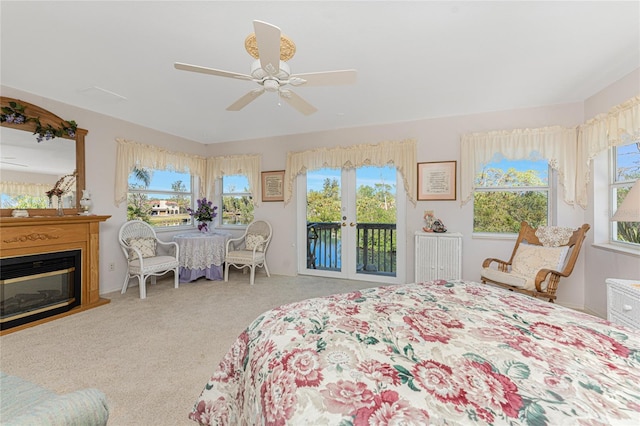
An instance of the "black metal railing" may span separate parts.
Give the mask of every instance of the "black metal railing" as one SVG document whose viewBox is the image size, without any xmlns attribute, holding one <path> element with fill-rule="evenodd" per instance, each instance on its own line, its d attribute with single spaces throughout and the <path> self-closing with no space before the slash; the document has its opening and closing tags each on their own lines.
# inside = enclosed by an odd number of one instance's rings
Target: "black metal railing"
<svg viewBox="0 0 640 426">
<path fill-rule="evenodd" d="M 307 224 L 307 250 L 308 248 L 307 266 L 309 269 L 340 270 L 341 238 L 341 234 L 340 223 L 330 222 L 315 222 Z"/>
<path fill-rule="evenodd" d="M 357 223 L 357 240 L 358 244 L 357 263 L 357 268 L 358 272 L 395 276 L 396 270 L 396 224 L 364 223 Z"/>
<path fill-rule="evenodd" d="M 356 227 L 357 235 L 357 272 L 364 273 L 395 276 L 396 272 L 396 224 L 358 223 Z M 341 223 L 331 222 L 312 222 L 307 224 L 307 267 L 311 269 L 332 270 L 337 271 L 341 269 Z"/>
</svg>

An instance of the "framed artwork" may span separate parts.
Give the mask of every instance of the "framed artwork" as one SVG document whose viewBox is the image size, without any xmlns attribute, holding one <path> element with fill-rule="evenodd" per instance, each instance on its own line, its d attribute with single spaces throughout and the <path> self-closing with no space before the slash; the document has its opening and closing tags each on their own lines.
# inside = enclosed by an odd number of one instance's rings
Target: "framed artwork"
<svg viewBox="0 0 640 426">
<path fill-rule="evenodd" d="M 417 164 L 418 170 L 417 200 L 421 201 L 452 200 L 456 200 L 456 161 L 449 161 L 447 162 L 426 162 Z"/>
<path fill-rule="evenodd" d="M 283 169 L 279 171 L 270 171 L 261 173 L 262 181 L 262 202 L 284 201 L 284 176 L 285 172 Z"/>
</svg>

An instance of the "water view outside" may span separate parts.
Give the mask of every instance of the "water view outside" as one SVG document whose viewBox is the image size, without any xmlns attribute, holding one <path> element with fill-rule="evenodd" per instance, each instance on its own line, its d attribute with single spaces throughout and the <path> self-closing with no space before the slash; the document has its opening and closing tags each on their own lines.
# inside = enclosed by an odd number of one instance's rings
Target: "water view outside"
<svg viewBox="0 0 640 426">
<path fill-rule="evenodd" d="M 396 170 L 391 167 L 366 166 L 357 169 L 355 175 L 355 192 L 352 197 L 355 202 L 356 222 L 342 220 L 342 214 L 349 200 L 342 199 L 342 171 L 335 169 L 321 169 L 307 173 L 307 227 L 308 269 L 317 269 L 342 271 L 342 248 L 354 251 L 356 258 L 356 273 L 370 273 L 380 275 L 395 275 L 396 267 L 395 255 L 396 251 L 395 225 L 396 219 Z M 346 247 L 342 228 L 348 226 L 356 229 L 355 247 Z"/>
<path fill-rule="evenodd" d="M 188 213 L 187 208 L 191 207 L 193 202 L 191 184 L 192 180 L 190 174 L 162 170 L 140 169 L 134 169 L 130 175 L 128 182 L 127 211 L 127 220 L 137 219 L 145 221 L 155 227 L 170 227 L 192 225 L 194 221 Z"/>
<path fill-rule="evenodd" d="M 136 169 L 129 175 L 128 186 L 128 220 L 139 219 L 158 227 L 185 226 L 191 226 L 195 223 L 186 209 L 195 205 L 195 195 L 192 190 L 192 180 L 189 173 L 180 173 L 171 171 L 144 169 Z M 219 207 L 219 223 L 225 225 L 245 225 L 253 221 L 253 212 L 252 195 L 248 189 L 248 181 L 246 177 L 241 175 L 223 177 L 223 185 L 222 204 L 219 200 L 213 200 L 214 205 Z"/>
<path fill-rule="evenodd" d="M 252 195 L 249 189 L 249 183 L 247 177 L 243 175 L 235 175 L 231 176 L 224 176 L 222 179 L 222 204 L 220 224 L 225 225 L 246 225 L 252 222 L 254 217 L 254 208 L 252 200 Z"/>
</svg>

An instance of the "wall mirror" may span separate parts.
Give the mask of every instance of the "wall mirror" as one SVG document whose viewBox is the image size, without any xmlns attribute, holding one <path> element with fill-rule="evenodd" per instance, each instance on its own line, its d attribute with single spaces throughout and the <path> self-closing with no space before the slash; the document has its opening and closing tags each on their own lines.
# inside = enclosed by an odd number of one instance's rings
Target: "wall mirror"
<svg viewBox="0 0 640 426">
<path fill-rule="evenodd" d="M 56 215 L 57 197 L 53 197 L 53 205 L 49 204 L 45 192 L 54 188 L 56 182 L 66 175 L 77 173 L 75 180 L 61 197 L 65 215 L 76 215 L 80 210 L 79 200 L 85 187 L 85 137 L 88 131 L 77 127 L 72 138 L 66 134 L 38 142 L 36 133 L 37 125 L 34 119 L 23 123 L 13 123 L 5 121 L 0 123 L 0 193 L 1 201 L 0 216 L 11 216 L 11 210 L 24 208 L 13 203 L 21 197 L 39 199 L 38 205 L 28 206 L 29 216 L 45 216 Z M 24 108 L 24 117 L 38 119 L 41 127 L 45 129 L 49 126 L 57 130 L 67 121 L 46 110 L 25 101 L 0 96 L 3 117 L 6 118 L 6 109 L 13 102 Z"/>
</svg>

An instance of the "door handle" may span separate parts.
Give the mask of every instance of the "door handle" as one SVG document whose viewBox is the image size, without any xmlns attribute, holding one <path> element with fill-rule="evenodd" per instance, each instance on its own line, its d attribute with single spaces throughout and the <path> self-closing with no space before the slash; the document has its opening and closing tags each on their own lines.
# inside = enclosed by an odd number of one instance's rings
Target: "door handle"
<svg viewBox="0 0 640 426">
<path fill-rule="evenodd" d="M 354 227 L 355 225 L 352 221 L 350 224 L 351 227 Z"/>
<path fill-rule="evenodd" d="M 343 222 L 342 225 L 342 227 L 346 227 L 346 222 Z"/>
</svg>

